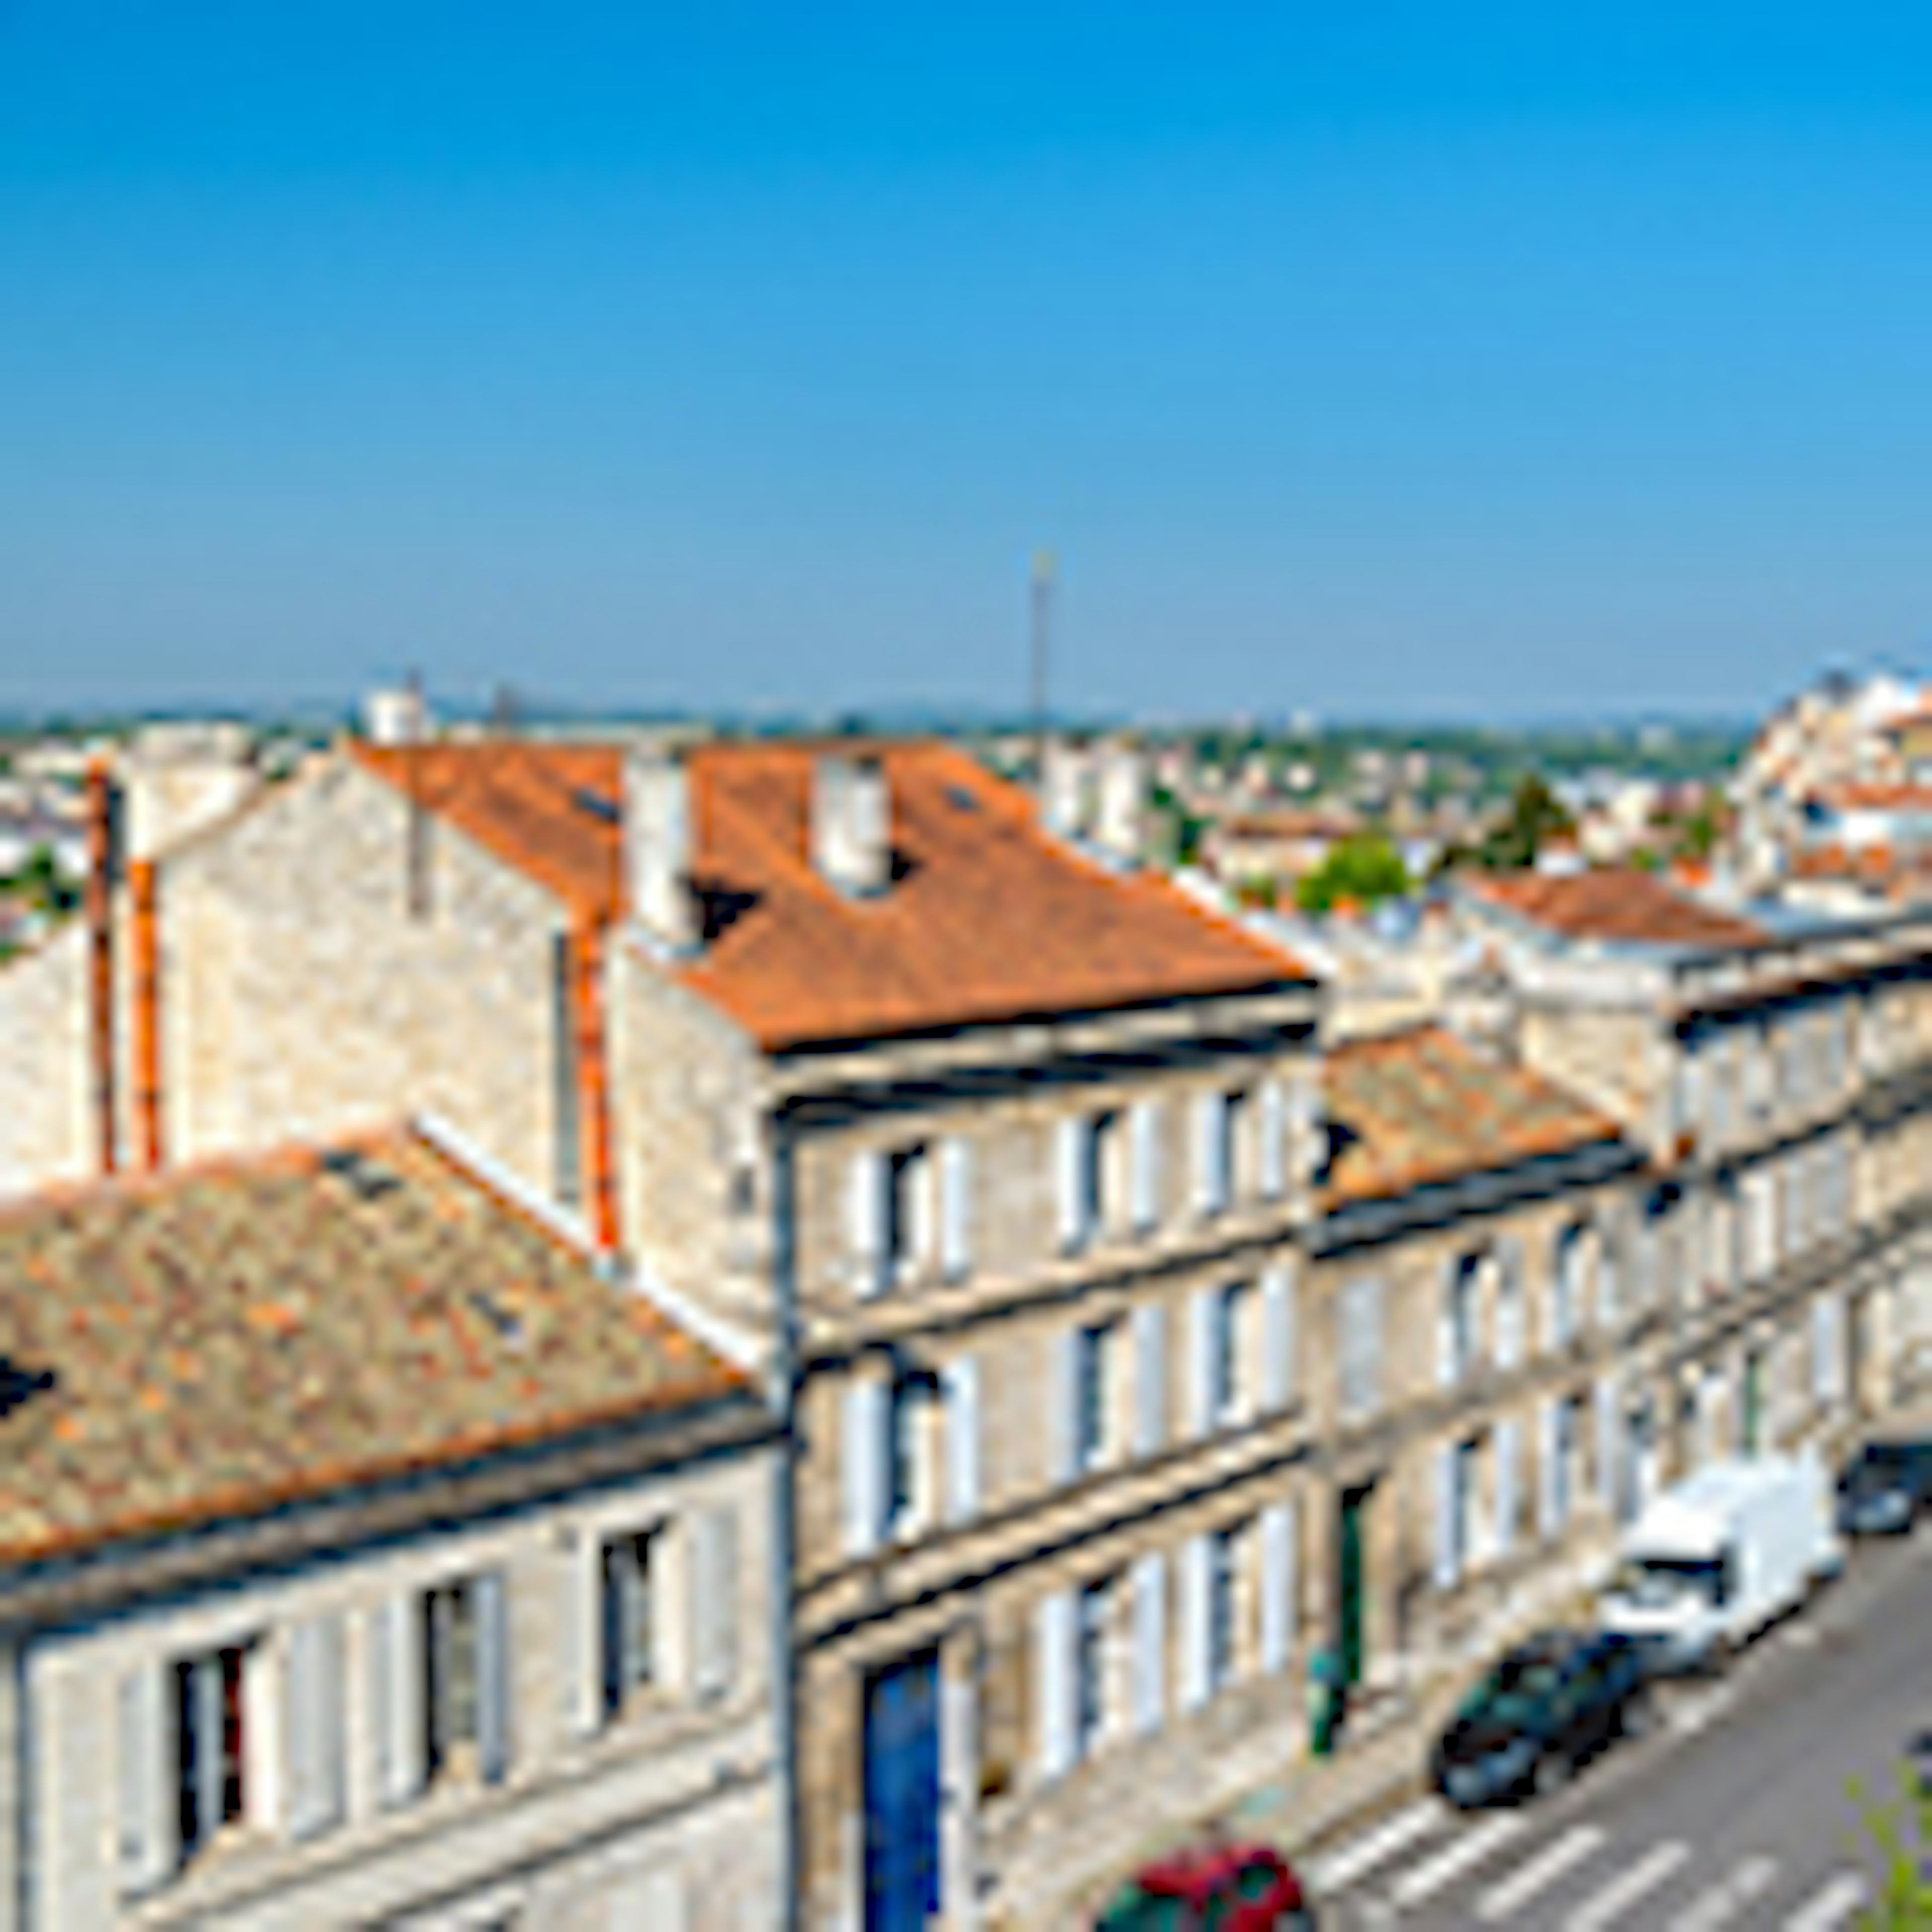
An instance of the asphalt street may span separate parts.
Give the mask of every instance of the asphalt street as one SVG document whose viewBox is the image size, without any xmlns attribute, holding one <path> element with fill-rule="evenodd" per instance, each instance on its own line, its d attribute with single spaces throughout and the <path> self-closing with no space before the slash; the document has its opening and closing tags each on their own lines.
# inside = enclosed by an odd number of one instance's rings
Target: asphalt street
<svg viewBox="0 0 1932 1932">
<path fill-rule="evenodd" d="M 1460 1815 L 1432 1799 L 1417 1804 L 1309 1864 L 1327 1928 L 1520 1927 L 1572 1932 L 1656 1928 L 1670 1932 L 1766 1927 L 1815 1932 L 1853 1924 L 1876 1862 L 1847 1786 L 1856 1778 L 1879 1797 L 1895 1794 L 1898 1767 L 1924 1748 L 1932 1766 L 1932 1525 L 1910 1540 L 1854 1546 L 1847 1571 L 1802 1612 L 1764 1635 L 1719 1678 L 1669 1687 L 1650 1736 L 1613 1746 L 1552 1799 Z"/>
</svg>

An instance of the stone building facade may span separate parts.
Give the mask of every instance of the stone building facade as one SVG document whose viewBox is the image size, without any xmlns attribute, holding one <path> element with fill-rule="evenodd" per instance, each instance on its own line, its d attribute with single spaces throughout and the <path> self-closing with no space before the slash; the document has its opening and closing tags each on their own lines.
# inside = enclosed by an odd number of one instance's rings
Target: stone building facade
<svg viewBox="0 0 1932 1932">
<path fill-rule="evenodd" d="M 0 1214 L 0 1345 L 4 1359 L 0 1588 L 9 1666 L 1 1676 L 0 1924 L 61 1932 L 161 1927 L 568 1928 L 646 1924 L 702 1932 L 762 1932 L 779 1917 L 783 1816 L 770 1644 L 773 1421 L 754 1387 L 418 1133 L 402 1132 L 32 1199 Z"/>
</svg>

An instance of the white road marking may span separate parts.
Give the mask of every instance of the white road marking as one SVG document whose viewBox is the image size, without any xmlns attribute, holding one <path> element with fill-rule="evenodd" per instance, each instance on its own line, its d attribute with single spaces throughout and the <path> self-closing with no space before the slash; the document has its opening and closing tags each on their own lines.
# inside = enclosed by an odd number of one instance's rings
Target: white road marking
<svg viewBox="0 0 1932 1932">
<path fill-rule="evenodd" d="M 1828 1882 L 1784 1922 L 1785 1932 L 1833 1932 L 1861 1907 L 1868 1896 L 1868 1884 L 1862 1875 L 1855 1871 L 1844 1871 Z"/>
<path fill-rule="evenodd" d="M 1404 1849 L 1440 1828 L 1450 1817 L 1447 1808 L 1438 1799 L 1427 1798 L 1412 1804 L 1374 1829 L 1310 1864 L 1308 1880 L 1318 1893 L 1339 1892 L 1348 1887 Z"/>
<path fill-rule="evenodd" d="M 1808 1622 L 1798 1622 L 1786 1626 L 1783 1639 L 1787 1645 L 1800 1648 L 1815 1648 L 1820 1641 L 1820 1634 L 1815 1625 Z"/>
<path fill-rule="evenodd" d="M 1477 1918 L 1486 1924 L 1504 1920 L 1594 1852 L 1604 1843 L 1606 1834 L 1600 1827 L 1588 1824 L 1576 1825 L 1504 1879 L 1489 1887 L 1477 1903 Z"/>
<path fill-rule="evenodd" d="M 1526 1828 L 1524 1819 L 1505 1812 L 1493 1816 L 1456 1839 L 1430 1859 L 1404 1873 L 1390 1888 L 1390 1896 L 1398 1906 L 1406 1909 L 1429 1898 Z"/>
<path fill-rule="evenodd" d="M 1564 1922 L 1564 1932 L 1598 1932 L 1613 1923 L 1640 1900 L 1664 1883 L 1690 1858 L 1689 1847 L 1682 1840 L 1671 1840 L 1661 1844 L 1577 1908 Z"/>
<path fill-rule="evenodd" d="M 1765 1855 L 1753 1855 L 1741 1861 L 1730 1873 L 1700 1894 L 1672 1923 L 1672 1932 L 1719 1932 L 1749 1904 L 1769 1889 L 1778 1871 L 1777 1860 Z"/>
<path fill-rule="evenodd" d="M 1672 1707 L 1666 1719 L 1672 1730 L 1683 1735 L 1694 1735 L 1726 1713 L 1737 1701 L 1738 1693 L 1735 1685 L 1726 1684 Z"/>
</svg>

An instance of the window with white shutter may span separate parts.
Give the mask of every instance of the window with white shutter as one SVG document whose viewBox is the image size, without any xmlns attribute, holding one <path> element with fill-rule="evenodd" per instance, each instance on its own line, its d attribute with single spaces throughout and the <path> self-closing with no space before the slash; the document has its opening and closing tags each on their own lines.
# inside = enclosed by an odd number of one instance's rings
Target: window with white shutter
<svg viewBox="0 0 1932 1932">
<path fill-rule="evenodd" d="M 1058 1240 L 1063 1252 L 1074 1252 L 1085 1244 L 1093 1232 L 1088 1218 L 1088 1166 L 1087 1122 L 1076 1117 L 1066 1117 L 1057 1122 L 1055 1130 Z"/>
<path fill-rule="evenodd" d="M 1149 1735 L 1160 1730 L 1166 1719 L 1167 1618 L 1166 1564 L 1160 1552 L 1148 1552 L 1136 1560 L 1132 1573 L 1133 1632 L 1132 1696 L 1135 1730 L 1141 1735 Z"/>
<path fill-rule="evenodd" d="M 1520 1424 L 1513 1418 L 1504 1418 L 1498 1422 L 1493 1432 L 1494 1466 L 1494 1541 L 1498 1556 L 1506 1558 L 1511 1552 L 1516 1540 L 1520 1508 Z"/>
<path fill-rule="evenodd" d="M 1036 1608 L 1035 1661 L 1040 1766 L 1042 1778 L 1050 1781 L 1065 1775 L 1076 1762 L 1077 1718 L 1076 1647 L 1078 1640 L 1078 1608 L 1074 1592 L 1063 1588 L 1042 1598 Z"/>
<path fill-rule="evenodd" d="M 406 1803 L 420 1791 L 424 1778 L 424 1657 L 418 1594 L 400 1592 L 388 1598 L 370 1615 L 368 1627 L 371 1701 L 376 1750 L 378 1793 L 387 1808 Z"/>
<path fill-rule="evenodd" d="M 1460 1576 L 1462 1564 L 1462 1518 L 1459 1445 L 1443 1443 L 1436 1449 L 1433 1461 L 1434 1486 L 1433 1513 L 1434 1581 L 1438 1591 L 1453 1589 Z"/>
<path fill-rule="evenodd" d="M 1262 1370 L 1260 1398 L 1265 1410 L 1275 1413 L 1291 1406 L 1296 1387 L 1296 1280 L 1292 1262 L 1282 1259 L 1270 1265 L 1262 1277 Z"/>
<path fill-rule="evenodd" d="M 882 1538 L 886 1504 L 889 1393 L 883 1382 L 859 1377 L 848 1384 L 844 1392 L 842 1450 L 846 1548 L 848 1555 L 860 1558 L 876 1551 Z"/>
<path fill-rule="evenodd" d="M 738 1512 L 734 1507 L 722 1504 L 703 1506 L 691 1519 L 692 1544 L 687 1574 L 690 1592 L 688 1653 L 692 1660 L 693 1688 L 699 1698 L 718 1701 L 730 1696 L 736 1672 L 740 1613 L 740 1539 Z"/>
<path fill-rule="evenodd" d="M 1538 1430 L 1538 1532 L 1544 1541 L 1551 1540 L 1562 1532 L 1564 1514 L 1564 1490 L 1562 1404 L 1558 1398 L 1543 1400 L 1537 1411 Z"/>
<path fill-rule="evenodd" d="M 1614 1377 L 1606 1375 L 1598 1378 L 1594 1390 L 1595 1436 L 1596 1487 L 1598 1500 L 1605 1510 L 1614 1513 L 1618 1490 L 1622 1453 L 1620 1394 Z"/>
<path fill-rule="evenodd" d="M 119 1846 L 122 1885 L 126 1892 L 138 1894 L 159 1884 L 173 1868 L 176 1855 L 177 1799 L 172 1773 L 176 1754 L 170 1667 L 157 1662 L 140 1665 L 124 1676 L 118 1686 L 116 1744 L 119 1786 Z"/>
<path fill-rule="evenodd" d="M 1161 1219 L 1162 1185 L 1160 1102 L 1145 1098 L 1133 1105 L 1130 1118 L 1131 1210 L 1135 1231 L 1144 1234 L 1154 1231 Z"/>
<path fill-rule="evenodd" d="M 1287 1108 L 1285 1088 L 1280 1077 L 1273 1076 L 1264 1081 L 1259 1089 L 1258 1104 L 1258 1167 L 1259 1190 L 1264 1200 L 1279 1200 L 1286 1192 L 1287 1174 Z"/>
<path fill-rule="evenodd" d="M 1378 1277 L 1359 1276 L 1346 1282 L 1337 1301 L 1340 1405 L 1344 1419 L 1356 1420 L 1372 1412 L 1380 1403 L 1382 1313 L 1382 1286 Z"/>
<path fill-rule="evenodd" d="M 979 1364 L 975 1357 L 964 1354 L 948 1362 L 943 1372 L 943 1408 L 946 1448 L 948 1517 L 955 1524 L 970 1522 L 980 1509 L 980 1434 Z"/>
<path fill-rule="evenodd" d="M 940 1268 L 946 1280 L 956 1282 L 965 1279 L 971 1268 L 972 1144 L 961 1136 L 951 1136 L 941 1142 L 940 1156 Z"/>
<path fill-rule="evenodd" d="M 848 1182 L 848 1234 L 854 1292 L 863 1298 L 878 1294 L 886 1287 L 890 1259 L 887 1226 L 890 1178 L 889 1155 L 878 1148 L 862 1148 L 853 1154 Z"/>
<path fill-rule="evenodd" d="M 1198 1214 L 1210 1217 L 1224 1210 L 1228 1203 L 1228 1176 L 1227 1163 L 1228 1113 L 1227 1095 L 1219 1091 L 1197 1094 L 1193 1106 L 1195 1205 Z"/>
<path fill-rule="evenodd" d="M 317 1835 L 340 1823 L 344 1812 L 344 1735 L 342 1665 L 344 1652 L 343 1620 L 340 1614 L 326 1614 L 298 1621 L 290 1629 L 286 1660 L 288 1813 L 290 1834 L 300 1840 Z"/>
<path fill-rule="evenodd" d="M 1206 1704 L 1212 1693 L 1212 1618 L 1213 1553 L 1210 1537 L 1196 1534 L 1184 1544 L 1180 1552 L 1179 1646 L 1180 1658 L 1180 1706 L 1185 1711 L 1197 1710 Z"/>
<path fill-rule="evenodd" d="M 1135 1399 L 1135 1454 L 1143 1457 L 1158 1453 L 1166 1441 L 1168 1394 L 1166 1359 L 1167 1312 L 1164 1304 L 1150 1301 L 1136 1306 L 1132 1319 Z"/>
<path fill-rule="evenodd" d="M 1287 1666 L 1293 1649 L 1298 1582 L 1297 1516 L 1293 1504 L 1285 1501 L 1268 1506 L 1260 1516 L 1261 1598 L 1260 1663 L 1264 1672 L 1277 1673 Z"/>
<path fill-rule="evenodd" d="M 1216 1424 L 1216 1381 L 1219 1319 L 1221 1312 L 1220 1291 L 1211 1287 L 1196 1289 L 1189 1302 L 1188 1416 L 1190 1435 L 1197 1438 L 1210 1433 Z"/>
<path fill-rule="evenodd" d="M 1493 1283 L 1496 1350 L 1498 1367 L 1510 1371 L 1522 1366 L 1527 1352 L 1527 1325 L 1522 1250 L 1520 1243 L 1512 1238 L 1498 1241 L 1489 1257 L 1487 1271 Z"/>
<path fill-rule="evenodd" d="M 477 1574 L 472 1582 L 476 1618 L 476 1739 L 478 1772 L 485 1782 L 499 1782 L 507 1773 L 511 1747 L 510 1638 L 508 1574 L 502 1568 L 492 1568 Z"/>
</svg>

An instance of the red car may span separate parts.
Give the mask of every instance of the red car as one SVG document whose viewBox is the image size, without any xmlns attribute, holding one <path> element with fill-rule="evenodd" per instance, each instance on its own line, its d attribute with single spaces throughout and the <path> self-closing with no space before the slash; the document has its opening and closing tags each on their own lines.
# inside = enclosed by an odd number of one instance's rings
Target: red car
<svg viewBox="0 0 1932 1932">
<path fill-rule="evenodd" d="M 1277 1854 L 1264 1846 L 1212 1843 L 1186 1850 L 1146 1867 L 1126 1886 L 1096 1922 L 1095 1932 L 1314 1932 L 1315 1918 L 1292 1870 Z"/>
</svg>

